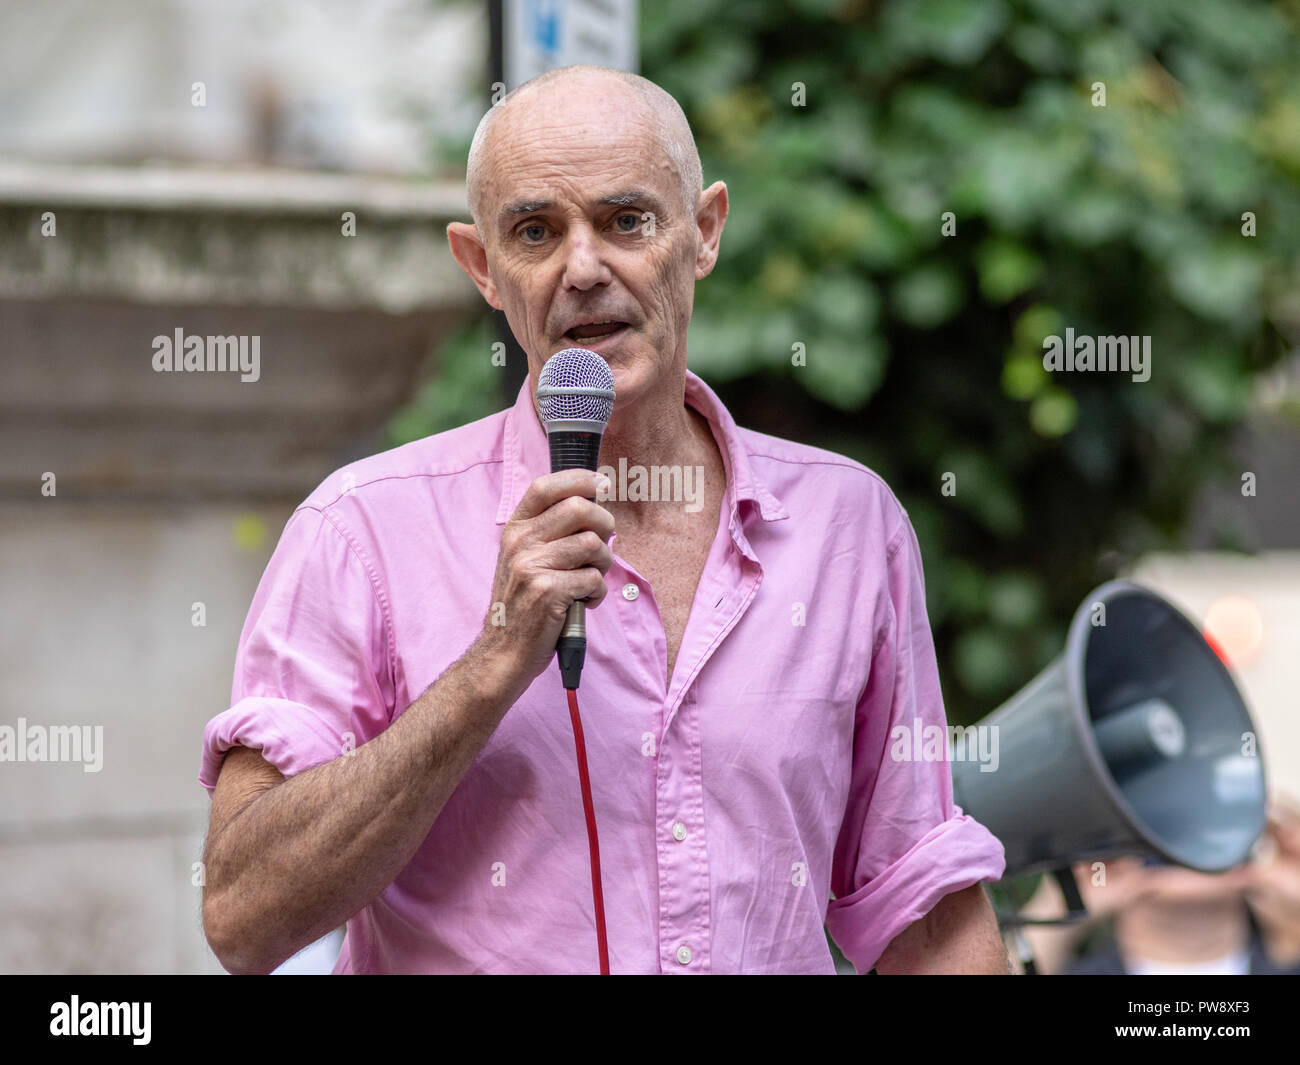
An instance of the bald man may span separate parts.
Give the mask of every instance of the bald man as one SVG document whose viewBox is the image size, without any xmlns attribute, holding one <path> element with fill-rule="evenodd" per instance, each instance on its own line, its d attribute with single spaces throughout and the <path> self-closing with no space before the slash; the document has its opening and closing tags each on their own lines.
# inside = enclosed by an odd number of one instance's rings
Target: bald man
<svg viewBox="0 0 1300 1065">
<path fill-rule="evenodd" d="M 1002 874 L 1002 846 L 952 803 L 949 767 L 890 742 L 896 729 L 945 724 L 915 538 L 902 507 L 873 472 L 845 457 L 742 429 L 686 361 L 694 287 L 714 269 L 729 203 L 722 181 L 703 187 L 698 152 L 677 102 L 646 79 L 605 69 L 572 66 L 520 86 L 484 116 L 468 156 L 467 185 L 473 222 L 449 225 L 450 250 L 490 305 L 503 311 L 528 358 L 528 375 L 513 409 L 353 464 L 329 477 L 292 515 L 259 587 L 240 641 L 231 707 L 208 723 L 200 780 L 212 795 L 203 913 L 209 944 L 231 972 L 264 972 L 345 921 L 347 940 L 334 972 L 592 972 L 597 959 L 587 848 L 570 725 L 553 649 L 570 603 L 587 597 L 589 643 L 580 696 L 599 833 L 612 972 L 834 973 L 825 928 L 860 972 L 1007 972 L 1006 956 L 981 883 Z M 576 344 L 596 351 L 611 366 L 617 397 L 600 456 L 619 484 L 582 469 L 553 474 L 535 401 L 536 378 L 549 355 Z"/>
</svg>

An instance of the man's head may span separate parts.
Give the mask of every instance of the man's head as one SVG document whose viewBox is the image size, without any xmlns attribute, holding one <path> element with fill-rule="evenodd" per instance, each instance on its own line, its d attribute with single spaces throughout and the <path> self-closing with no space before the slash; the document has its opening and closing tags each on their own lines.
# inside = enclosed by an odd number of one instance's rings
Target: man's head
<svg viewBox="0 0 1300 1065">
<path fill-rule="evenodd" d="M 694 283 L 712 271 L 727 210 L 726 188 L 720 181 L 703 191 L 698 154 L 685 117 L 674 99 L 650 81 L 624 72 L 594 67 L 565 67 L 519 86 L 485 115 L 473 140 L 466 173 L 474 226 L 453 222 L 447 229 L 453 253 L 491 305 L 502 310 L 529 357 L 532 375 L 558 349 L 578 345 L 594 348 L 611 363 L 621 406 L 685 371 L 686 331 L 693 304 Z M 603 340 L 599 323 L 620 323 Z"/>
</svg>

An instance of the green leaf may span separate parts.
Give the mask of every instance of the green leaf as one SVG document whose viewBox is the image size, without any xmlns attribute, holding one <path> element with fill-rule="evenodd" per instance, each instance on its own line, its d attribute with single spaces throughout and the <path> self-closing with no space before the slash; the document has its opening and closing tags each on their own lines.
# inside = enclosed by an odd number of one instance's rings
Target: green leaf
<svg viewBox="0 0 1300 1065">
<path fill-rule="evenodd" d="M 968 172 L 965 178 L 967 195 L 973 197 L 999 226 L 1015 230 L 1023 229 L 1035 219 L 1068 208 L 1074 173 L 1082 163 L 1083 143 L 1072 136 L 1048 137 L 1025 130 L 1008 129 L 988 135 L 971 151 Z"/>
<path fill-rule="evenodd" d="M 1169 277 L 1172 290 L 1184 305 L 1199 315 L 1224 321 L 1231 321 L 1245 317 L 1257 318 L 1260 312 L 1259 302 L 1262 273 L 1260 258 L 1248 248 L 1250 238 L 1240 237 L 1233 240 L 1187 249 L 1170 267 Z"/>
<path fill-rule="evenodd" d="M 855 343 L 825 343 L 814 340 L 808 344 L 806 367 L 796 367 L 795 373 L 809 393 L 839 410 L 857 411 L 877 389 L 882 378 L 887 360 L 887 351 L 883 338 L 871 333 Z"/>
<path fill-rule="evenodd" d="M 977 253 L 977 263 L 980 288 L 986 298 L 996 303 L 1003 303 L 1023 293 L 1037 281 L 1042 272 L 1042 260 L 1033 252 L 1021 244 L 1011 240 L 995 238 L 983 241 Z"/>
<path fill-rule="evenodd" d="M 964 294 L 960 276 L 951 265 L 944 263 L 933 263 L 920 266 L 906 273 L 895 285 L 892 294 L 894 308 L 903 320 L 920 328 L 933 328 L 950 319 L 962 306 Z"/>
<path fill-rule="evenodd" d="M 1008 16 L 1006 7 L 998 0 L 927 0 L 923 4 L 911 0 L 894 0 L 885 10 L 884 27 L 900 47 L 913 54 L 936 57 L 958 65 L 967 65 L 979 59 L 988 49 L 1007 24 Z"/>
<path fill-rule="evenodd" d="M 1044 597 L 1041 583 L 1035 576 L 1025 573 L 1008 573 L 996 576 L 991 582 L 988 595 L 989 612 L 994 621 L 1008 627 L 1027 627 L 1038 621 L 1043 611 Z"/>
<path fill-rule="evenodd" d="M 1071 394 L 1059 389 L 1052 389 L 1037 396 L 1030 407 L 1030 422 L 1035 432 L 1042 436 L 1052 438 L 1062 436 L 1071 431 L 1077 423 L 1078 413 L 1077 402 Z"/>
<path fill-rule="evenodd" d="M 1050 375 L 1043 366 L 1041 357 L 1033 354 L 1018 353 L 1009 355 L 1005 361 L 1001 378 L 1002 391 L 1010 398 L 1016 400 L 1031 400 L 1050 386 L 1051 379 Z"/>
<path fill-rule="evenodd" d="M 943 473 L 955 474 L 954 493 L 950 498 L 957 507 L 973 516 L 996 535 L 1005 536 L 1013 535 L 1019 531 L 1023 522 L 1023 511 L 1006 470 L 992 460 L 989 455 L 980 450 L 971 449 L 945 454 L 938 463 L 936 483 L 943 483 Z"/>
<path fill-rule="evenodd" d="M 976 695 L 989 695 L 1007 687 L 1014 677 L 1014 660 L 1004 634 L 986 626 L 960 634 L 954 645 L 954 666 L 963 683 Z"/>
</svg>

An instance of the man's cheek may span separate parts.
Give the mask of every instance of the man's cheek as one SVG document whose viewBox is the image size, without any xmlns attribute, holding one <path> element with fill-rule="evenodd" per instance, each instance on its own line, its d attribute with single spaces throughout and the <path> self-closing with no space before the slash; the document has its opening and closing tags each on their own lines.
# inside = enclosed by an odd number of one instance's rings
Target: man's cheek
<svg viewBox="0 0 1300 1065">
<path fill-rule="evenodd" d="M 510 274 L 502 273 L 497 282 L 498 296 L 503 306 L 511 316 L 521 319 L 525 319 L 527 309 L 524 289 Z"/>
</svg>

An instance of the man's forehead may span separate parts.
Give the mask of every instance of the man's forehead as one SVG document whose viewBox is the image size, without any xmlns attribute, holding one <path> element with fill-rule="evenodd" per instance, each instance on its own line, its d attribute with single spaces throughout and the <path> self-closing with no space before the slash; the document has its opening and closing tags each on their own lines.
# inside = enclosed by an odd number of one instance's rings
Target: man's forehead
<svg viewBox="0 0 1300 1065">
<path fill-rule="evenodd" d="M 534 159 L 562 163 L 571 158 L 584 163 L 632 155 L 650 155 L 662 139 L 661 124 L 645 105 L 635 106 L 629 99 L 556 101 L 549 96 L 530 107 L 526 98 L 498 119 L 486 146 L 498 166 Z"/>
</svg>

